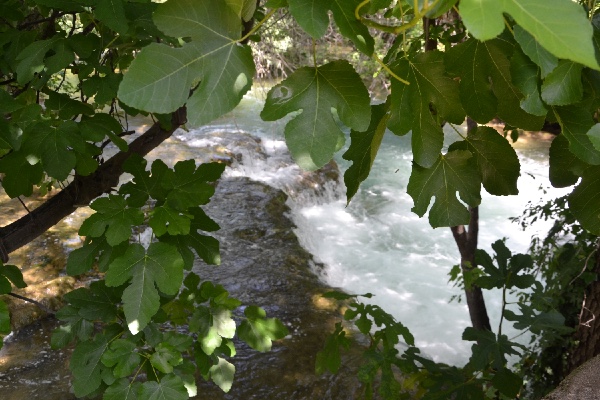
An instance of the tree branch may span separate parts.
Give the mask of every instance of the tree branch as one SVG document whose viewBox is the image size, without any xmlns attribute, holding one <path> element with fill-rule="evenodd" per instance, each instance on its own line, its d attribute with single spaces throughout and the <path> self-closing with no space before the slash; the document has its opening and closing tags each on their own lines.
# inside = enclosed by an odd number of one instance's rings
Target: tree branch
<svg viewBox="0 0 600 400">
<path fill-rule="evenodd" d="M 143 134 L 132 142 L 126 152 L 119 152 L 104 163 L 92 175 L 84 176 L 76 175 L 73 181 L 63 190 L 27 215 L 0 229 L 0 256 L 3 262 L 7 262 L 9 254 L 30 242 L 81 206 L 86 206 L 97 197 L 108 192 L 117 186 L 119 177 L 123 171 L 123 165 L 130 155 L 135 153 L 144 156 L 173 134 L 175 130 L 186 122 L 186 111 L 184 106 L 172 114 L 172 127 L 168 130 L 161 129 L 160 123 L 156 123 Z"/>
</svg>

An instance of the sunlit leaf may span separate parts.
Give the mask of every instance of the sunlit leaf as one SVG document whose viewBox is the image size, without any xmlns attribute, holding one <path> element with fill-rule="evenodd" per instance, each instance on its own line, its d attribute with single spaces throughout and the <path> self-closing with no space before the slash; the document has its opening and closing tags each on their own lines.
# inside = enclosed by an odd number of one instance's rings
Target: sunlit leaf
<svg viewBox="0 0 600 400">
<path fill-rule="evenodd" d="M 119 88 L 118 97 L 129 106 L 146 111 L 160 113 L 170 113 L 187 103 L 189 123 L 196 126 L 205 124 L 233 109 L 250 87 L 255 70 L 250 48 L 245 45 L 241 45 L 236 42 L 241 36 L 241 18 L 224 2 L 216 2 L 208 0 L 171 0 L 158 6 L 154 14 L 154 21 L 159 29 L 168 35 L 176 37 L 189 37 L 193 39 L 179 48 L 173 48 L 163 44 L 152 43 L 140 52 L 130 66 Z M 199 79 L 200 83 L 190 98 L 191 86 Z"/>
<path fill-rule="evenodd" d="M 465 24 L 474 37 L 482 41 L 491 39 L 502 32 L 504 23 L 503 13 L 507 13 L 542 46 L 557 57 L 574 61 L 596 69 L 600 68 L 594 54 L 594 49 L 592 41 L 592 27 L 582 6 L 572 1 L 554 0 L 547 0 L 543 2 L 535 0 L 504 0 L 500 1 L 486 0 L 469 0 L 460 2 L 460 13 L 464 20 Z"/>
<path fill-rule="evenodd" d="M 272 344 L 272 340 L 276 340 L 285 337 L 288 333 L 287 329 L 277 318 L 266 318 L 266 313 L 262 308 L 254 306 L 249 306 L 244 311 L 246 318 L 240 325 L 237 331 L 239 338 L 256 350 L 261 351 L 270 351 Z"/>
<path fill-rule="evenodd" d="M 223 392 L 227 393 L 230 389 L 232 385 L 235 372 L 235 366 L 226 360 L 222 358 L 218 357 L 218 363 L 214 365 L 210 368 L 210 374 L 211 378 L 215 384 L 220 387 Z"/>
<path fill-rule="evenodd" d="M 482 41 L 492 39 L 499 35 L 505 28 L 503 17 L 503 6 L 502 1 L 494 0 L 461 0 L 459 7 L 459 11 L 464 24 L 472 35 Z"/>
</svg>

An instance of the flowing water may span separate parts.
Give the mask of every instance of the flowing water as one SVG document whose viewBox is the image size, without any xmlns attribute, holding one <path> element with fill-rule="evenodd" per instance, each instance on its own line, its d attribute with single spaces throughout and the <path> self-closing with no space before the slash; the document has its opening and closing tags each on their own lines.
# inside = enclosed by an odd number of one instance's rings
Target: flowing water
<svg viewBox="0 0 600 400">
<path fill-rule="evenodd" d="M 261 121 L 259 115 L 262 106 L 260 90 L 244 99 L 241 105 L 228 117 L 200 130 L 181 136 L 191 146 L 207 144 L 201 140 L 202 131 L 217 128 L 249 131 L 261 137 L 268 159 L 260 159 L 247 155 L 240 166 L 229 173 L 246 176 L 292 192 L 290 204 L 300 243 L 327 267 L 320 271 L 321 278 L 327 283 L 353 293 L 374 293 L 373 301 L 392 314 L 412 331 L 423 351 L 435 360 L 457 365 L 463 364 L 468 360 L 470 343 L 461 341 L 462 332 L 470 323 L 466 304 L 449 300 L 462 292 L 448 283 L 448 272 L 460 259 L 449 228 L 432 229 L 426 220 L 411 212 L 412 200 L 406 191 L 411 169 L 410 136 L 400 137 L 387 133 L 370 175 L 347 208 L 343 184 L 333 187 L 322 187 L 318 196 L 294 195 L 294 189 L 287 186 L 302 173 L 289 160 L 283 138 L 284 120 L 269 124 Z M 491 252 L 491 243 L 506 237 L 508 247 L 515 253 L 527 251 L 532 235 L 543 235 L 551 222 L 539 222 L 524 231 L 508 219 L 519 216 L 529 202 L 536 203 L 566 194 L 565 190 L 551 188 L 547 178 L 547 160 L 551 137 L 542 135 L 525 135 L 514 144 L 521 162 L 521 176 L 519 180 L 519 196 L 499 197 L 482 192 L 479 247 Z M 501 302 L 500 292 L 485 292 L 486 300 L 493 327 L 498 325 Z M 446 131 L 446 146 L 460 137 L 449 127 Z M 342 172 L 351 165 L 338 155 L 336 159 Z M 518 334 L 505 325 L 502 330 L 509 335 Z"/>
<path fill-rule="evenodd" d="M 271 388 L 272 373 L 266 370 L 264 379 L 257 379 L 259 372 L 248 366 L 249 376 L 240 378 L 240 390 L 250 390 L 222 398 L 249 398 L 252 384 L 258 382 L 271 394 L 289 393 L 288 398 L 315 398 L 307 393 L 328 393 L 320 398 L 351 398 L 335 390 L 354 389 L 351 379 L 315 381 L 312 377 L 313 365 L 309 358 L 323 345 L 322 336 L 328 329 L 330 320 L 338 317 L 335 308 L 326 313 L 312 303 L 319 304 L 319 293 L 327 289 L 325 285 L 341 288 L 352 293 L 374 293 L 374 301 L 410 328 L 423 351 L 434 360 L 460 365 L 468 359 L 470 345 L 460 340 L 463 329 L 470 324 L 464 303 L 448 302 L 461 291 L 448 284 L 448 272 L 460 259 L 449 229 L 431 229 L 426 218 L 419 218 L 410 211 L 413 204 L 406 192 L 411 167 L 410 138 L 386 135 L 371 174 L 348 207 L 345 201 L 345 189 L 338 178 L 350 164 L 338 156 L 336 160 L 341 171 L 331 163 L 319 174 L 310 174 L 300 171 L 291 160 L 283 140 L 284 120 L 266 124 L 259 118 L 264 91 L 258 90 L 246 97 L 234 112 L 200 129 L 180 131 L 149 155 L 149 159 L 160 158 L 172 164 L 181 159 L 194 158 L 198 160 L 221 158 L 231 164 L 220 187 L 224 197 L 214 201 L 215 218 L 223 225 L 222 243 L 225 261 L 214 277 L 236 295 L 265 306 L 271 312 L 289 321 L 292 329 L 301 319 L 306 332 L 295 333 L 290 341 L 274 352 L 269 362 L 282 359 L 278 370 L 292 370 L 283 365 L 298 365 L 299 353 L 307 356 L 293 379 L 303 383 L 301 388 L 286 385 Z M 484 194 L 480 214 L 480 247 L 489 250 L 493 241 L 507 236 L 507 245 L 515 252 L 526 252 L 531 236 L 548 228 L 548 224 L 537 224 L 524 233 L 507 219 L 519 215 L 527 203 L 562 195 L 564 191 L 548 188 L 546 163 L 550 139 L 542 136 L 535 138 L 527 136 L 515 144 L 522 166 L 518 197 L 495 197 Z M 66 361 L 59 357 L 54 364 L 47 364 L 45 356 L 24 366 L 3 364 L 11 363 L 12 355 L 23 353 L 16 335 L 0 353 L 0 388 L 14 387 L 16 395 L 11 399 L 34 398 L 24 389 L 34 382 L 23 376 L 24 367 L 39 383 L 48 380 L 54 388 L 57 380 L 65 382 L 56 399 L 68 390 Z M 287 192 L 289 209 L 281 208 L 292 219 L 299 242 L 322 265 L 314 269 L 324 284 L 317 282 L 308 271 L 312 261 L 299 248 L 293 235 L 286 236 L 293 225 L 285 223 L 283 228 L 272 225 L 260 226 L 265 190 L 239 181 L 245 177 Z M 80 243 L 75 227 L 90 210 L 82 209 L 80 213 L 70 217 L 49 233 L 59 238 L 65 252 Z M 493 325 L 499 323 L 500 293 L 485 293 Z M 40 354 L 47 351 L 48 330 L 43 327 L 39 329 Z M 446 133 L 447 145 L 459 137 L 450 128 Z M 228 199 L 247 211 L 237 210 L 231 205 L 218 205 Z M 55 375 L 42 378 L 42 364 Z M 240 272 L 231 283 L 228 267 Z M 40 271 L 47 264 L 35 262 L 35 272 Z M 35 393 L 49 393 L 40 385 Z M 59 242 L 52 236 L 41 241 Z M 213 272 L 207 271 L 202 275 L 210 279 Z M 295 338 L 314 338 L 308 343 Z M 241 192 L 244 188 L 252 188 L 250 193 Z M 23 250 L 23 258 L 32 251 Z"/>
</svg>

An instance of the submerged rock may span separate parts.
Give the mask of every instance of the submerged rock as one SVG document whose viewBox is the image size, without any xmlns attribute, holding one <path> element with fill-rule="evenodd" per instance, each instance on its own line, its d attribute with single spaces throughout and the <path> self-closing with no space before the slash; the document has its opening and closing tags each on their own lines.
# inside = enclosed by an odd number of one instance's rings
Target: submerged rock
<svg viewBox="0 0 600 400">
<path fill-rule="evenodd" d="M 293 231 L 294 225 L 287 216 L 286 196 L 282 191 L 244 177 L 229 177 L 221 180 L 212 201 L 205 208 L 206 213 L 221 225 L 221 230 L 214 235 L 220 240 L 222 266 L 208 266 L 197 260 L 194 270 L 203 279 L 222 285 L 246 305 L 258 305 L 265 309 L 269 317 L 278 317 L 289 329 L 291 335 L 275 343 L 271 352 L 259 353 L 240 342 L 236 343 L 238 354 L 231 360 L 237 368 L 232 390 L 227 395 L 211 382 L 198 381 L 198 398 L 219 399 L 358 399 L 362 389 L 349 366 L 356 366 L 360 356 L 357 349 L 346 356 L 346 365 L 338 375 L 315 376 L 315 360 L 317 352 L 323 347 L 326 336 L 342 318 L 338 308 L 320 297 L 329 287 L 321 283 L 313 271 L 315 265 L 311 255 L 301 247 Z M 70 392 L 70 373 L 68 369 L 68 351 L 56 352 L 49 350 L 51 320 L 31 327 L 8 339 L 0 355 L 0 392 L 3 400 L 39 399 L 50 400 L 66 400 L 75 398 Z"/>
</svg>

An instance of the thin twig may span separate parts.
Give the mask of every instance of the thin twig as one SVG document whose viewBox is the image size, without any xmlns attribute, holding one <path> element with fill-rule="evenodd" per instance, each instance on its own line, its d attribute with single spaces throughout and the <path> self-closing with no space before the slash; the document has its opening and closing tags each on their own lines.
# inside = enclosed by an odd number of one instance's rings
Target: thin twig
<svg viewBox="0 0 600 400">
<path fill-rule="evenodd" d="M 11 292 L 7 294 L 9 295 L 24 301 L 29 302 L 36 305 L 37 306 L 43 311 L 54 316 L 55 312 L 39 302 L 30 298 L 16 294 Z"/>
</svg>

